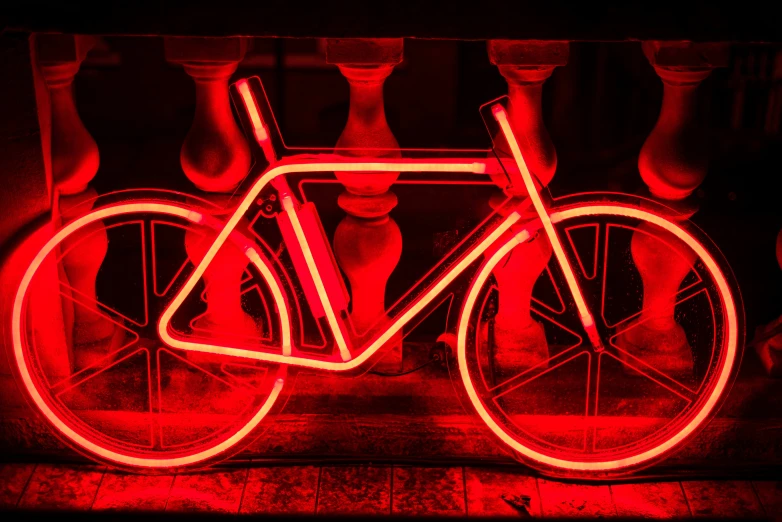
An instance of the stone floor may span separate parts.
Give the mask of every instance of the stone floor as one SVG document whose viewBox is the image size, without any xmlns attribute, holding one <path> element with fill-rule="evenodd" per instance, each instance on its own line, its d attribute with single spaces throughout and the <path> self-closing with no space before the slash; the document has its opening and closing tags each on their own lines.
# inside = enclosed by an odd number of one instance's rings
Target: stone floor
<svg viewBox="0 0 782 522">
<path fill-rule="evenodd" d="M 96 466 L 10 463 L 0 465 L 0 509 L 32 514 L 44 510 L 95 512 L 205 513 L 273 515 L 313 515 L 486 516 L 567 518 L 574 517 L 677 518 L 682 517 L 782 519 L 782 481 L 704 480 L 609 484 L 576 484 L 532 477 L 519 471 L 498 468 L 347 465 L 251 467 L 227 467 L 194 474 L 145 476 L 122 474 Z"/>
</svg>

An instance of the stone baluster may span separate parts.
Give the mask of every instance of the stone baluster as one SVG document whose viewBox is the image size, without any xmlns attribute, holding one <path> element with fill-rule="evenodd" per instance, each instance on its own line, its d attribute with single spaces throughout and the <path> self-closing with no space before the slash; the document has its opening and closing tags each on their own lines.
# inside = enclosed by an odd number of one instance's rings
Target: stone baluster
<svg viewBox="0 0 782 522">
<path fill-rule="evenodd" d="M 185 71 L 195 82 L 196 101 L 194 119 L 180 151 L 180 162 L 185 175 L 199 189 L 209 194 L 208 198 L 218 204 L 227 204 L 229 195 L 247 175 L 251 161 L 250 149 L 232 114 L 229 97 L 228 81 L 247 51 L 247 43 L 245 38 L 210 38 L 166 37 L 164 43 L 166 60 L 182 65 Z M 259 335 L 259 325 L 242 308 L 240 283 L 248 263 L 243 253 L 229 242 L 220 250 L 202 277 L 206 286 L 206 312 L 194 323 L 195 335 L 222 338 L 247 338 Z M 195 264 L 200 262 L 218 231 L 210 232 L 205 237 L 189 230 L 185 235 L 185 247 L 191 261 Z M 212 359 L 208 355 L 189 353 L 187 358 L 206 362 Z"/>
<path fill-rule="evenodd" d="M 782 316 L 768 324 L 757 328 L 756 335 L 765 339 L 756 343 L 755 347 L 764 367 L 769 375 L 775 377 L 782 377 L 782 331 L 773 335 L 772 331 L 782 327 Z M 776 258 L 781 270 L 782 268 L 782 230 L 777 234 L 776 245 Z"/>
<path fill-rule="evenodd" d="M 543 186 L 547 185 L 555 174 L 557 163 L 556 151 L 543 121 L 541 104 L 543 83 L 550 77 L 555 67 L 566 65 L 569 54 L 569 42 L 537 42 L 502 40 L 488 41 L 488 51 L 491 62 L 496 65 L 508 84 L 510 121 L 529 169 Z M 502 375 L 509 376 L 548 359 L 548 347 L 543 326 L 530 316 L 530 302 L 534 285 L 547 265 L 552 252 L 550 243 L 542 235 L 534 240 L 518 246 L 509 255 L 509 259 L 499 263 L 493 273 L 498 285 L 499 299 L 493 334 L 495 369 Z M 496 206 L 508 196 L 499 192 L 491 199 L 492 206 Z M 530 208 L 526 218 L 534 218 L 534 212 Z M 488 326 L 483 336 L 488 339 Z M 510 151 L 499 151 L 510 156 Z"/>
<path fill-rule="evenodd" d="M 34 37 L 37 64 L 48 90 L 49 100 L 52 187 L 55 200 L 54 210 L 59 213 L 59 224 L 63 225 L 90 210 L 91 203 L 83 204 L 96 196 L 95 190 L 87 186 L 97 173 L 100 161 L 98 147 L 81 120 L 74 101 L 73 80 L 94 41 L 93 37 L 49 34 Z M 63 257 L 61 278 L 73 291 L 68 291 L 79 304 L 68 301 L 62 303 L 66 325 L 73 324 L 70 340 L 73 349 L 72 363 L 75 370 L 92 363 L 109 350 L 109 340 L 115 332 L 115 325 L 99 314 L 96 291 L 96 277 L 107 252 L 108 242 L 104 226 L 99 222 L 81 230 L 62 244 L 61 251 L 66 252 L 75 247 Z"/>
<path fill-rule="evenodd" d="M 400 259 L 402 244 L 401 232 L 389 213 L 397 205 L 397 197 L 389 189 L 398 176 L 398 172 L 382 173 L 353 173 L 337 172 L 337 177 L 346 189 L 338 198 L 339 206 L 348 214 L 337 227 L 334 239 L 335 256 L 348 278 L 351 291 L 351 320 L 358 334 L 363 334 L 382 321 L 385 314 L 385 293 L 387 281 Z M 333 39 L 327 41 L 327 62 L 338 66 L 350 85 L 350 103 L 347 123 L 336 145 L 337 148 L 361 148 L 365 151 L 345 151 L 344 154 L 399 157 L 398 144 L 386 121 L 383 94 L 383 83 L 403 57 L 403 39 Z M 391 339 L 387 353 L 377 365 L 383 369 L 392 370 L 401 368 L 402 356 L 401 338 Z"/>
<path fill-rule="evenodd" d="M 685 219 L 698 210 L 689 197 L 703 181 L 707 172 L 707 136 L 696 124 L 696 89 L 715 67 L 727 67 L 727 46 L 722 44 L 665 43 L 648 41 L 643 43 L 643 50 L 663 83 L 663 100 L 657 122 L 644 144 L 639 155 L 638 166 L 642 178 L 653 197 L 676 209 L 680 213 L 674 218 Z M 632 256 L 643 282 L 643 311 L 639 319 L 639 326 L 628 331 L 621 341 L 627 351 L 664 372 L 678 376 L 689 377 L 693 369 L 693 356 L 683 329 L 674 319 L 675 295 L 694 261 L 694 255 L 673 236 L 664 237 L 660 229 L 650 230 L 652 225 L 643 225 L 634 233 L 631 243 Z M 667 248 L 661 248 L 657 237 L 662 239 L 680 255 L 672 255 Z"/>
</svg>

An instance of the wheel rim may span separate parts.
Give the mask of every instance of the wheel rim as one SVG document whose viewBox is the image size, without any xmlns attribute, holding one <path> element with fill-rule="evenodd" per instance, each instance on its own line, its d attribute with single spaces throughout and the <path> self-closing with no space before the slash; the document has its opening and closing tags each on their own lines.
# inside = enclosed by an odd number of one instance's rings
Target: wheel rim
<svg viewBox="0 0 782 522">
<path fill-rule="evenodd" d="M 160 469 L 201 465 L 229 455 L 258 426 L 280 397 L 286 374 L 285 365 L 243 365 L 241 361 L 214 362 L 190 361 L 186 352 L 164 347 L 149 333 L 155 330 L 155 317 L 150 317 L 152 296 L 165 301 L 173 291 L 172 285 L 158 284 L 161 263 L 156 264 L 155 244 L 150 242 L 155 233 L 178 231 L 181 236 L 192 230 L 198 213 L 176 205 L 149 202 L 111 206 L 81 217 L 60 230 L 38 253 L 24 275 L 15 299 L 12 317 L 12 331 L 15 359 L 23 383 L 35 404 L 66 441 L 81 451 L 118 466 Z M 65 376 L 53 376 L 47 365 L 45 347 L 35 343 L 35 320 L 47 320 L 27 311 L 31 290 L 48 262 L 56 268 L 66 256 L 78 253 L 79 245 L 90 240 L 86 232 L 95 221 L 103 221 L 109 241 L 107 260 L 114 245 L 127 249 L 132 230 L 139 231 L 143 297 L 146 319 L 122 313 L 99 300 L 91 305 L 83 294 L 69 289 L 62 299 L 74 309 L 90 308 L 113 325 L 113 336 L 100 346 L 102 357 Z M 209 401 L 223 409 L 206 410 L 213 416 L 196 423 L 196 410 L 202 409 Z M 182 391 L 195 391 L 193 383 L 200 383 L 203 397 L 189 399 Z M 263 272 L 256 269 L 251 276 L 267 285 L 277 282 L 263 280 Z M 135 389 L 145 400 L 135 401 L 125 391 Z M 102 405 L 89 414 L 89 402 L 92 398 Z M 273 304 L 280 313 L 288 314 L 285 302 Z M 79 238 L 75 246 L 62 247 L 73 238 Z M 172 280 L 187 276 L 179 269 Z M 63 292 L 63 281 L 57 281 L 56 291 Z M 89 393 L 96 390 L 107 392 L 93 397 Z M 149 427 L 147 439 L 143 434 L 145 422 Z M 153 218 L 145 220 L 137 217 L 139 213 Z M 144 380 L 143 367 L 149 372 Z M 176 384 L 180 390 L 168 390 Z"/>
<path fill-rule="evenodd" d="M 667 454 L 699 429 L 714 411 L 727 390 L 738 357 L 739 319 L 730 286 L 718 263 L 699 240 L 679 226 L 645 210 L 617 205 L 584 205 L 553 212 L 552 218 L 564 243 L 567 225 L 583 225 L 591 220 L 599 222 L 610 219 L 632 223 L 644 222 L 681 240 L 696 254 L 703 272 L 709 275 L 710 288 L 703 280 L 700 287 L 691 285 L 689 299 L 702 292 L 717 298 L 714 330 L 715 352 L 708 365 L 711 370 L 703 374 L 701 385 L 687 395 L 689 406 L 682 408 L 680 415 L 672 417 L 657 430 L 648 431 L 633 443 L 600 448 L 596 437 L 605 421 L 599 413 L 598 397 L 607 391 L 600 388 L 600 379 L 588 379 L 584 390 L 587 400 L 579 426 L 573 414 L 563 417 L 569 425 L 559 432 L 575 433 L 571 439 L 557 439 L 554 429 L 536 431 L 528 427 L 536 422 L 544 425 L 542 412 L 568 408 L 564 397 L 557 397 L 559 404 L 546 403 L 524 404 L 508 414 L 508 403 L 528 401 L 537 394 L 568 390 L 561 375 L 566 372 L 600 375 L 601 367 L 607 376 L 606 368 L 613 366 L 612 373 L 619 374 L 614 367 L 630 368 L 642 382 L 650 375 L 657 377 L 642 358 L 634 358 L 629 349 L 620 342 L 630 329 L 628 325 L 641 322 L 637 316 L 631 316 L 604 329 L 612 334 L 610 346 L 605 353 L 592 353 L 583 349 L 577 335 L 571 345 L 554 353 L 549 364 L 525 369 L 504 380 L 487 381 L 486 362 L 481 363 L 481 351 L 486 351 L 487 342 L 481 340 L 481 315 L 492 291 L 488 282 L 493 269 L 516 246 L 512 238 L 489 257 L 479 271 L 468 292 L 459 322 L 458 341 L 458 358 L 461 377 L 470 401 L 486 425 L 503 443 L 534 464 L 574 472 L 606 472 L 623 470 L 647 464 Z M 578 430 L 583 425 L 584 451 L 577 451 Z M 661 386 L 667 393 L 675 381 L 669 379 Z M 576 268 L 583 282 L 586 272 L 583 264 Z M 571 240 L 569 257 L 575 257 L 576 247 Z M 603 388 L 608 389 L 611 381 L 605 378 Z M 594 397 L 594 405 L 590 411 L 590 392 Z M 605 291 L 600 310 L 605 312 Z M 624 379 L 637 387 L 637 379 Z M 610 259 L 607 247 L 602 261 Z M 677 308 L 688 300 L 677 300 Z M 684 388 L 672 390 L 684 395 Z M 549 339 L 551 329 L 546 325 Z"/>
</svg>

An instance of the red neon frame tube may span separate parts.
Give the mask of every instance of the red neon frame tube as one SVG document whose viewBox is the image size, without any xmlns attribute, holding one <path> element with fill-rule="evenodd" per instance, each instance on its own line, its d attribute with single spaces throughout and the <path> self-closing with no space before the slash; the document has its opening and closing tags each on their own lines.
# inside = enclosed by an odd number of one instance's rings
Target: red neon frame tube
<svg viewBox="0 0 782 522">
<path fill-rule="evenodd" d="M 340 322 L 333 312 L 312 256 L 307 261 L 318 290 L 318 294 L 324 305 L 328 304 L 333 314 L 327 314 L 327 321 L 338 346 L 341 360 L 324 360 L 294 355 L 290 345 L 283 345 L 283 353 L 279 354 L 177 339 L 171 335 L 169 325 L 173 316 L 192 291 L 210 263 L 264 187 L 278 177 L 290 173 L 339 171 L 376 172 L 398 171 L 409 172 L 450 172 L 483 173 L 485 164 L 479 161 L 466 162 L 450 159 L 440 159 L 433 161 L 392 160 L 352 162 L 347 158 L 339 162 L 322 162 L 294 157 L 280 163 L 268 171 L 253 185 L 208 250 L 199 264 L 161 316 L 158 326 L 158 332 L 163 342 L 175 348 L 194 351 L 253 359 L 276 363 L 334 371 L 346 371 L 354 369 L 363 364 L 434 299 L 461 273 L 476 260 L 521 217 L 514 211 L 506 218 L 435 283 L 422 297 L 417 300 L 382 332 L 380 336 L 363 349 L 359 355 L 354 355 L 354 349 L 340 327 Z M 310 252 L 304 232 L 299 230 L 297 234 L 303 252 Z M 295 215 L 294 211 L 291 216 L 293 222 Z"/>
<path fill-rule="evenodd" d="M 481 159 L 469 161 L 448 158 L 423 160 L 399 159 L 363 159 L 359 161 L 327 154 L 319 155 L 315 159 L 291 157 L 274 163 L 274 154 L 266 156 L 274 165 L 254 183 L 207 251 L 199 264 L 161 316 L 157 332 L 166 344 L 179 349 L 234 356 L 334 371 L 354 369 L 365 362 L 451 282 L 520 218 L 515 211 L 473 250 L 447 273 L 420 299 L 415 302 L 358 356 L 353 356 L 349 340 L 342 331 L 341 324 L 333 310 L 304 233 L 290 201 L 287 207 L 283 197 L 284 209 L 290 218 L 312 276 L 341 357 L 341 362 L 293 356 L 289 338 L 284 344 L 281 354 L 254 351 L 236 347 L 220 346 L 174 338 L 170 333 L 169 325 L 173 316 L 195 287 L 198 281 L 260 192 L 277 178 L 286 174 L 297 173 L 338 171 L 361 172 L 436 172 L 486 174 L 488 161 Z M 253 125 L 255 136 L 261 146 L 270 145 L 269 134 L 246 80 L 238 83 L 238 88 Z"/>
<path fill-rule="evenodd" d="M 577 307 L 580 319 L 593 347 L 599 351 L 603 350 L 602 342 L 597 331 L 594 319 L 587 306 L 571 265 L 567 257 L 548 213 L 539 194 L 529 171 L 509 122 L 505 108 L 500 105 L 494 105 L 492 109 L 492 113 L 499 125 L 510 147 L 513 156 L 518 168 L 518 172 L 510 173 L 511 178 L 517 182 L 521 180 L 525 187 L 551 244 L 556 258 L 562 270 Z"/>
<path fill-rule="evenodd" d="M 249 86 L 247 80 L 243 79 L 237 82 L 237 88 L 242 98 L 246 110 L 251 122 L 256 140 L 261 147 L 268 162 L 274 162 L 276 157 L 268 128 L 264 122 Z"/>
</svg>

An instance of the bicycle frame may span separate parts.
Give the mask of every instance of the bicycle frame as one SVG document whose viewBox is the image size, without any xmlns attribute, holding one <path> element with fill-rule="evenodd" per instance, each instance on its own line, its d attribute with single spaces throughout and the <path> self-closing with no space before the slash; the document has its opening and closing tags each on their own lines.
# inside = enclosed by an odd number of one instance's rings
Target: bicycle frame
<svg viewBox="0 0 782 522">
<path fill-rule="evenodd" d="M 468 280 L 464 290 L 453 293 L 462 300 L 456 328 L 451 330 L 456 361 L 465 394 L 486 426 L 517 454 L 545 466 L 579 472 L 599 472 L 623 469 L 643 464 L 668 452 L 697 430 L 714 411 L 727 388 L 738 357 L 741 325 L 729 282 L 706 246 L 675 222 L 633 204 L 594 202 L 574 205 L 560 203 L 548 210 L 526 165 L 502 104 L 495 102 L 485 105 L 491 136 L 506 140 L 511 159 L 487 158 L 486 151 L 458 151 L 450 157 L 386 158 L 378 154 L 358 158 L 331 154 L 277 156 L 267 122 L 245 79 L 236 84 L 244 119 L 269 164 L 245 192 L 224 223 L 202 205 L 174 204 L 145 199 L 98 208 L 65 225 L 39 250 L 23 276 L 13 304 L 12 329 L 14 352 L 22 380 L 36 405 L 69 440 L 106 460 L 131 466 L 158 467 L 189 466 L 223 454 L 249 434 L 271 410 L 281 395 L 288 366 L 340 372 L 364 369 L 409 324 L 444 297 L 460 277 Z M 554 452 L 514 439 L 485 406 L 486 384 L 471 374 L 468 348 L 479 341 L 470 329 L 482 308 L 475 306 L 496 265 L 519 244 L 528 241 L 538 230 L 546 235 L 565 281 L 584 333 L 569 349 L 594 352 L 597 372 L 605 355 L 638 372 L 632 362 L 622 362 L 621 353 L 634 358 L 608 337 L 601 337 L 554 224 L 587 216 L 617 216 L 651 224 L 685 244 L 702 263 L 702 271 L 714 284 L 712 292 L 722 303 L 724 347 L 708 381 L 714 385 L 702 396 L 693 390 L 692 409 L 682 409 L 681 415 L 692 415 L 668 439 L 625 457 L 597 461 L 562 458 Z M 133 213 L 163 214 L 217 232 L 205 254 L 165 306 L 157 324 L 153 324 L 163 344 L 177 349 L 278 364 L 269 393 L 236 432 L 196 453 L 168 458 L 140 457 L 82 435 L 47 404 L 25 360 L 31 353 L 24 343 L 25 295 L 38 268 L 63 240 L 93 222 Z M 387 318 L 361 335 L 351 331 L 346 299 L 335 291 L 343 293 L 331 251 L 312 213 L 298 201 L 297 196 L 308 205 L 302 186 L 309 174 L 328 172 L 377 173 L 422 173 L 434 184 L 445 183 L 443 174 L 463 174 L 467 183 L 476 177 L 486 177 L 482 184 L 498 185 L 508 198 L 494 211 L 389 309 Z M 279 318 L 280 342 L 279 346 L 221 344 L 179 335 L 171 325 L 176 313 L 191 296 L 220 251 L 229 242 L 238 248 L 266 283 Z M 305 340 L 298 348 L 292 340 L 298 304 L 290 302 L 292 285 L 283 265 L 260 236 L 258 242 L 248 239 L 238 227 L 263 192 L 272 188 L 279 199 L 278 209 L 267 208 L 261 215 L 271 219 L 275 213 L 282 232 L 281 247 L 287 247 L 315 320 L 325 321 L 334 339 L 328 356 L 305 351 Z M 305 177 L 295 193 L 288 185 L 287 176 Z M 584 417 L 597 414 L 597 391 L 591 415 L 588 402 Z M 714 307 L 706 309 L 715 321 Z M 476 157 L 456 157 L 466 152 Z M 496 176 L 504 176 L 504 186 Z"/>
<path fill-rule="evenodd" d="M 549 215 L 538 193 L 531 174 L 527 168 L 503 107 L 499 104 L 493 105 L 492 112 L 511 148 L 516 169 L 508 169 L 498 161 L 477 158 L 472 160 L 441 158 L 415 160 L 403 159 L 363 158 L 359 161 L 326 155 L 314 157 L 292 156 L 278 160 L 271 145 L 269 131 L 245 79 L 237 84 L 257 141 L 271 164 L 247 192 L 202 259 L 160 318 L 158 330 L 161 340 L 171 346 L 180 349 L 332 371 L 346 371 L 358 368 L 373 356 L 407 324 L 438 297 L 458 277 L 521 219 L 521 214 L 514 209 L 497 225 L 492 228 L 456 262 L 364 347 L 353 346 L 342 319 L 336 313 L 322 278 L 323 264 L 312 255 L 311 242 L 303 228 L 298 213 L 298 203 L 285 181 L 285 175 L 313 172 L 402 172 L 488 174 L 500 171 L 509 173 L 509 190 L 519 192 L 519 187 L 524 186 L 551 242 L 575 299 L 582 322 L 591 342 L 597 347 L 600 343 L 594 323 L 552 224 L 556 217 Z M 339 353 L 338 357 L 323 360 L 296 354 L 291 338 L 287 314 L 281 313 L 282 329 L 282 346 L 280 354 L 174 338 L 170 324 L 173 316 L 190 294 L 220 249 L 229 239 L 242 218 L 262 191 L 269 183 L 277 190 L 284 211 L 289 219 L 305 261 Z M 247 257 L 257 267 L 272 291 L 279 311 L 288 306 L 272 271 L 252 244 L 240 245 Z M 530 231 L 522 228 L 507 241 L 513 246 L 530 238 Z M 189 219 L 196 223 L 205 224 L 205 216 L 193 212 Z"/>
</svg>

